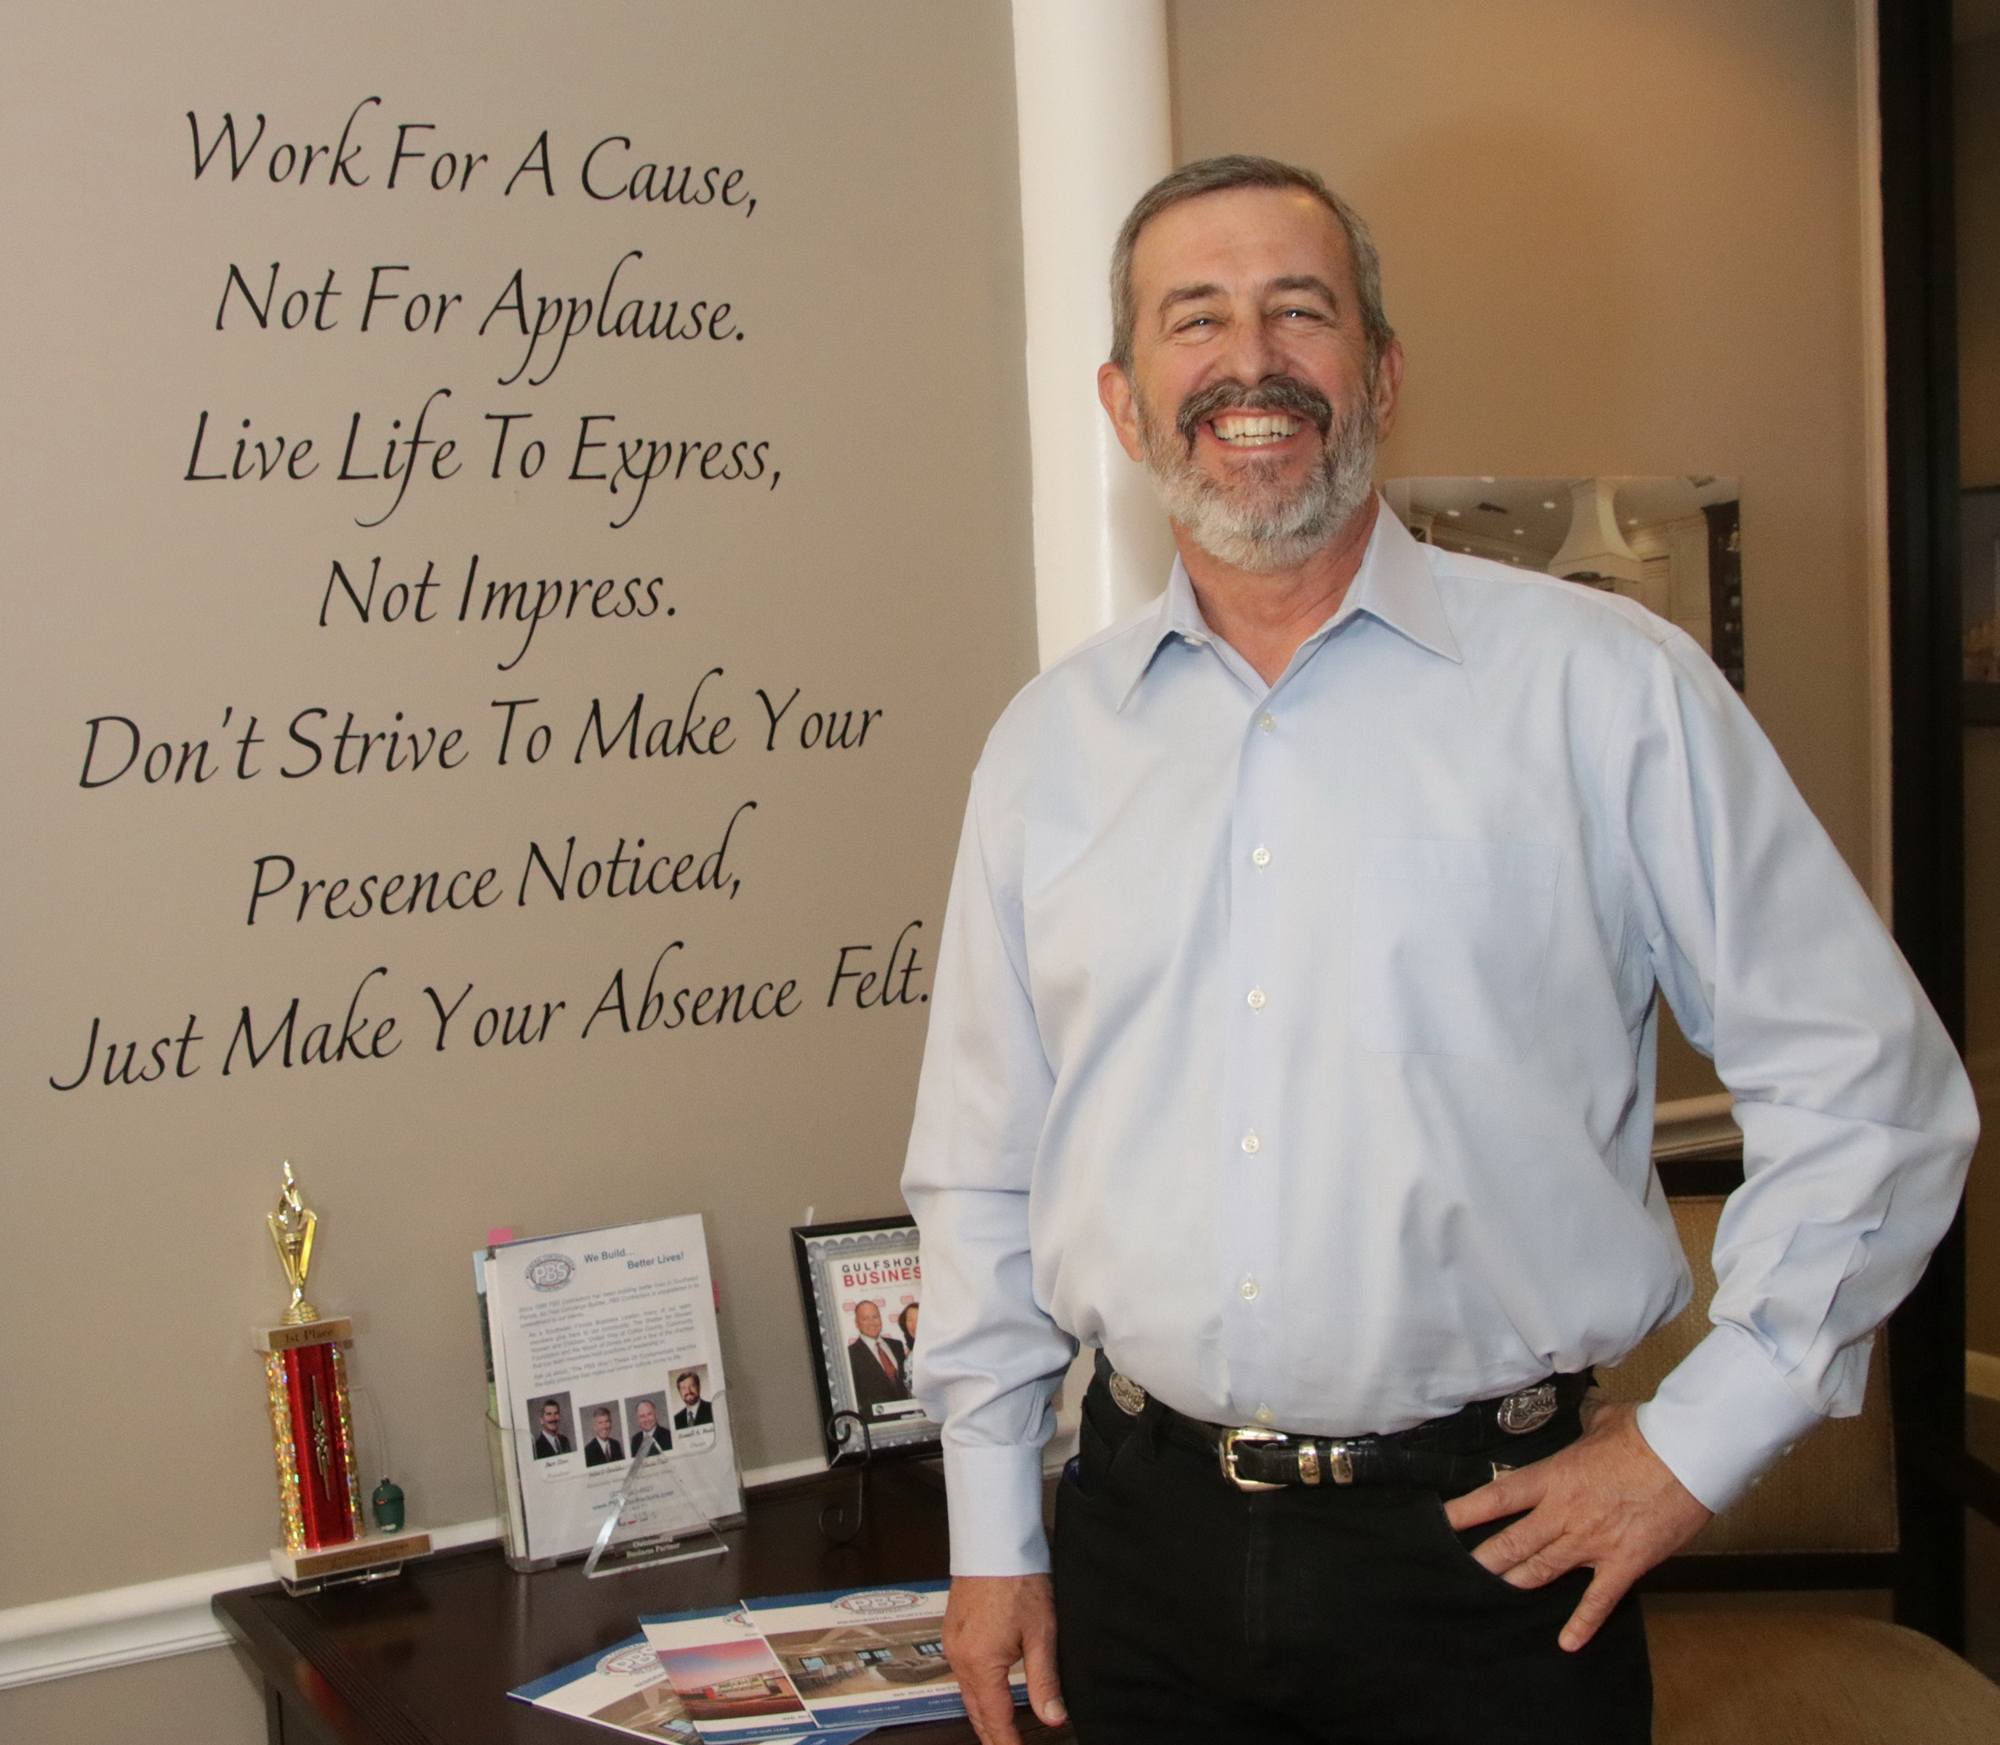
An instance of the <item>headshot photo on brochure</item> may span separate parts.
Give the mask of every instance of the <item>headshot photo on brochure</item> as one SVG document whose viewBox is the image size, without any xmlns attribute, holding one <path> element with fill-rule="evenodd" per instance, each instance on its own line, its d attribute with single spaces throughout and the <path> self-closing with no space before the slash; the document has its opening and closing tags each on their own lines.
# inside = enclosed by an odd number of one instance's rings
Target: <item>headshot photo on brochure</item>
<svg viewBox="0 0 2000 1745">
<path fill-rule="evenodd" d="M 563 1393 L 529 1401 L 529 1414 L 532 1437 L 532 1458 L 538 1462 L 574 1452 L 569 1394 Z"/>
<path fill-rule="evenodd" d="M 619 1406 L 617 1402 L 608 1402 L 584 1408 L 581 1418 L 589 1427 L 589 1434 L 583 1446 L 585 1464 L 591 1467 L 616 1463 L 625 1458 L 619 1420 Z"/>
<path fill-rule="evenodd" d="M 668 1453 L 673 1445 L 673 1437 L 667 1421 L 667 1395 L 663 1392 L 636 1396 L 624 1402 L 628 1421 L 632 1428 L 629 1455 Z"/>
<path fill-rule="evenodd" d="M 692 1365 L 678 1372 L 673 1379 L 677 1405 L 672 1418 L 672 1427 L 675 1432 L 690 1432 L 714 1425 L 714 1410 L 712 1402 L 705 1397 L 707 1365 Z"/>
</svg>

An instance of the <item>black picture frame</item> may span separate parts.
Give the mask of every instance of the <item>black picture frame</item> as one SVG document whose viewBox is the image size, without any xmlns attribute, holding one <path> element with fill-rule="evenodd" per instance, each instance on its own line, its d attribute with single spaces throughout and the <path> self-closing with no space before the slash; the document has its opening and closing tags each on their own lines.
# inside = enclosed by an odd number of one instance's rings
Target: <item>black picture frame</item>
<svg viewBox="0 0 2000 1745">
<path fill-rule="evenodd" d="M 902 1323 L 906 1310 L 921 1304 L 920 1240 L 914 1219 L 904 1215 L 793 1227 L 790 1232 L 808 1338 L 826 1455 L 829 1466 L 857 1465 L 867 1461 L 936 1455 L 942 1431 L 908 1395 L 908 1350 Z M 883 1322 L 882 1346 L 898 1358 L 900 1374 L 891 1378 L 885 1366 L 881 1384 L 863 1375 L 851 1350 L 855 1309 L 861 1301 L 875 1301 Z"/>
</svg>

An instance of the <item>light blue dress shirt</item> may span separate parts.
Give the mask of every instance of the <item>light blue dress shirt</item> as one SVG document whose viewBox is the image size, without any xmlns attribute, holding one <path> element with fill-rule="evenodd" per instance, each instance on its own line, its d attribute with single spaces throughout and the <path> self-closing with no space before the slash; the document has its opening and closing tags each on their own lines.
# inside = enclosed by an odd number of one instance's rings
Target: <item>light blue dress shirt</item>
<svg viewBox="0 0 2000 1745">
<path fill-rule="evenodd" d="M 1689 1301 L 1691 1279 L 1651 1162 L 1656 983 L 1737 1099 L 1747 1174 L 1720 1221 L 1712 1331 L 1640 1412 L 1645 1439 L 1699 1500 L 1721 1509 L 1817 1417 L 1860 1409 L 1871 1332 L 1908 1290 L 1953 1213 L 1978 1123 L 1957 1054 L 1875 913 L 1737 696 L 1687 635 L 1625 599 L 1419 544 L 1383 509 L 1353 586 L 1272 687 L 1207 627 L 1179 563 L 1163 599 L 1092 640 L 1026 686 L 994 729 L 974 777 L 941 947 L 904 1192 L 921 1228 L 925 1288 L 916 1390 L 943 1430 L 956 1573 L 1009 1575 L 1044 1569 L 1039 1453 L 1053 1426 L 1051 1396 L 1080 1341 L 1184 1414 L 1326 1436 L 1395 1431 L 1559 1372 L 1616 1360 Z"/>
</svg>

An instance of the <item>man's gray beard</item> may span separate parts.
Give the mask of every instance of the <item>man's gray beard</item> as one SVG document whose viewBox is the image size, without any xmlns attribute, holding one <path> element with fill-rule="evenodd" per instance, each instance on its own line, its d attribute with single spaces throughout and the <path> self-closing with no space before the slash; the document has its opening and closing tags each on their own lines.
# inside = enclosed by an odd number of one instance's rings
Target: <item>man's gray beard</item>
<svg viewBox="0 0 2000 1745">
<path fill-rule="evenodd" d="M 1324 435 L 1320 464 L 1289 493 L 1273 479 L 1274 462 L 1252 462 L 1227 485 L 1210 478 L 1197 464 L 1192 447 L 1173 427 L 1160 428 L 1142 398 L 1139 405 L 1143 460 L 1153 487 L 1171 519 L 1185 529 L 1197 545 L 1219 561 L 1246 572 L 1264 574 L 1297 567 L 1329 543 L 1370 496 L 1379 431 L 1371 398 L 1361 400 Z"/>
</svg>

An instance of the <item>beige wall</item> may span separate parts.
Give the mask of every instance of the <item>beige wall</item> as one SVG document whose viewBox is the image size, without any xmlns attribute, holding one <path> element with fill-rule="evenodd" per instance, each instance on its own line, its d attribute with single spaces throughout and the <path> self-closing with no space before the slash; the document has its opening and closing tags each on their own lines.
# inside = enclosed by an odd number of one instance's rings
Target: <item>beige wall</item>
<svg viewBox="0 0 2000 1745">
<path fill-rule="evenodd" d="M 250 1663 L 226 1647 L 121 1667 L 88 1676 L 0 1691 L 0 1736 L 13 1745 L 211 1745 L 262 1745 L 266 1738 L 263 1700 Z"/>
<path fill-rule="evenodd" d="M 1607 6 L 1592 0 L 1408 0 L 1393 7 L 1338 0 L 1176 0 L 1172 8 L 1179 156 L 1250 149 L 1311 163 L 1367 215 L 1384 255 L 1387 304 L 1410 356 L 1403 411 L 1382 463 L 1388 475 L 1738 474 L 1742 483 L 1749 702 L 1850 865 L 1866 877 L 1870 843 L 1861 212 L 1854 9 L 1848 0 L 1665 0 L 1645 6 Z M 1684 1049 L 1664 1063 L 1662 1095 L 1697 1095 L 1714 1081 Z"/>
<path fill-rule="evenodd" d="M 1992 1131 L 2000 1091 L 2000 727 L 1968 727 L 1965 742 L 1968 1059 L 1989 1131 L 1975 1157 L 1968 1193 L 1968 1345 L 1988 1353 L 2000 1353 L 2000 1138 Z M 1954 60 L 1955 95 L 1962 479 L 1967 486 L 2000 485 L 2000 219 L 2000 34 L 1958 44 Z"/>
<path fill-rule="evenodd" d="M 1004 2 L 603 6 L 568 22 L 526 4 L 409 9 L 347 0 L 302 23 L 235 0 L 162 11 L 107 1 L 15 23 L 0 80 L 14 161 L 4 291 L 24 330 L 0 454 L 10 485 L 4 730 L 11 923 L 0 1053 L 10 1091 L 0 1312 L 9 1412 L 0 1416 L 0 1608 L 258 1559 L 279 1534 L 269 1432 L 249 1329 L 285 1301 L 262 1222 L 289 1156 L 323 1216 L 313 1298 L 357 1318 L 355 1367 L 418 1522 L 445 1524 L 492 1514 L 469 1258 L 491 1225 L 546 1232 L 698 1210 L 707 1216 L 740 1458 L 750 1468 L 815 1456 L 820 1444 L 786 1227 L 894 1210 L 925 1006 L 862 1010 L 826 997 L 841 946 L 889 943 L 914 918 L 930 964 L 968 771 L 993 716 L 1034 668 L 1011 45 Z M 464 723 L 479 755 L 452 778 L 78 787 L 85 718 L 116 711 L 176 739 L 257 710 L 273 757 L 301 705 Z M 433 557 L 452 588 L 475 550 L 491 575 L 663 574 L 678 615 L 641 624 L 548 623 L 519 669 L 479 626 L 316 624 L 331 556 L 413 577 Z M 442 384 L 469 469 L 366 532 L 352 487 L 183 481 L 197 408 L 338 446 L 352 407 L 383 428 Z M 768 437 L 781 487 L 658 493 L 622 533 L 601 486 L 488 481 L 486 410 L 532 408 L 550 434 L 607 411 L 629 432 Z M 547 386 L 501 388 L 508 348 L 471 331 L 517 265 L 535 292 L 593 293 L 626 248 L 629 294 L 732 299 L 745 342 L 635 351 L 579 341 Z M 469 324 L 435 337 L 213 326 L 228 263 L 261 278 L 274 258 L 312 285 L 332 265 L 357 311 L 370 263 L 411 263 L 407 284 L 464 291 Z M 499 863 L 510 902 L 476 915 L 244 925 L 251 861 L 279 849 L 316 874 Z M 735 807 L 754 800 L 735 841 L 739 896 L 515 907 L 511 891 L 529 839 L 606 854 L 617 837 L 710 850 Z M 636 1011 L 648 964 L 676 937 L 692 983 L 797 977 L 796 1017 L 700 1034 L 577 1034 L 619 964 Z M 329 140 L 368 93 L 363 191 L 193 178 L 186 112 L 270 116 L 270 139 Z M 396 1014 L 403 1050 L 382 1062 L 219 1072 L 239 1007 L 338 1017 L 356 980 L 381 963 L 370 1015 Z M 737 750 L 669 765 L 568 760 L 590 698 L 670 715 L 709 666 L 708 710 L 734 717 Z M 755 215 L 586 201 L 574 181 L 586 145 L 622 132 L 640 159 L 745 166 Z M 420 144 L 478 146 L 502 180 L 548 127 L 559 198 L 475 182 L 463 198 L 383 185 L 395 122 L 435 122 Z M 194 1011 L 206 1041 L 198 1077 L 65 1093 L 93 1017 L 141 1044 Z M 567 999 L 541 1047 L 434 1050 L 425 985 L 485 1002 Z M 860 753 L 765 751 L 756 687 L 799 706 L 884 710 Z M 562 747 L 541 766 L 497 768 L 494 698 L 539 697 Z"/>
</svg>

